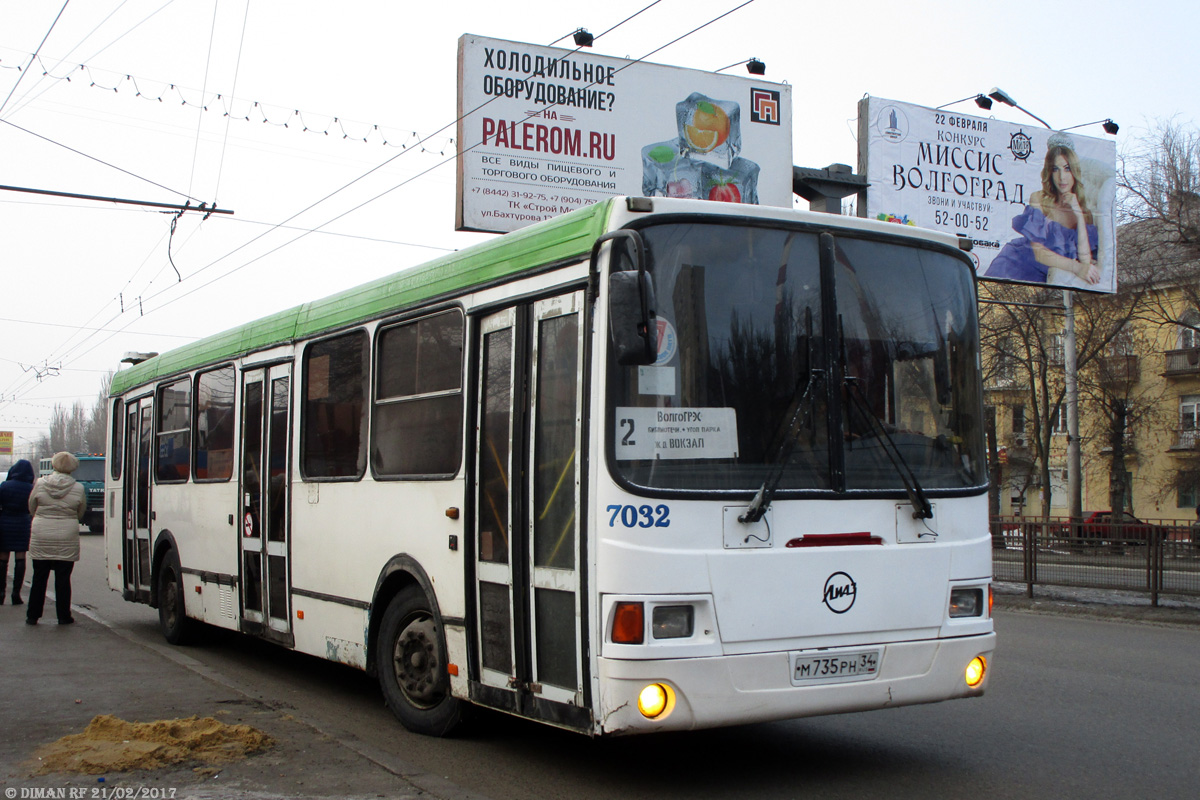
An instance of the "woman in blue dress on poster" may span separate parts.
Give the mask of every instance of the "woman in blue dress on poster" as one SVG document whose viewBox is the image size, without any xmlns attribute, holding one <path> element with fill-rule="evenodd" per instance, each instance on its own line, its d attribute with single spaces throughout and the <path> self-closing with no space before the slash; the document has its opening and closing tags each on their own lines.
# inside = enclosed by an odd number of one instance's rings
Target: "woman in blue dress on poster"
<svg viewBox="0 0 1200 800">
<path fill-rule="evenodd" d="M 991 263 L 985 277 L 1028 282 L 1045 283 L 1049 268 L 1056 268 L 1074 275 L 1090 285 L 1100 283 L 1100 271 L 1096 264 L 1099 236 L 1078 177 L 1081 173 L 1077 156 L 1072 148 L 1062 143 L 1055 144 L 1052 137 L 1042 173 L 1042 189 L 1033 193 L 1030 198 L 1030 205 L 1012 221 L 1012 227 L 1023 237 L 1007 243 Z"/>
</svg>

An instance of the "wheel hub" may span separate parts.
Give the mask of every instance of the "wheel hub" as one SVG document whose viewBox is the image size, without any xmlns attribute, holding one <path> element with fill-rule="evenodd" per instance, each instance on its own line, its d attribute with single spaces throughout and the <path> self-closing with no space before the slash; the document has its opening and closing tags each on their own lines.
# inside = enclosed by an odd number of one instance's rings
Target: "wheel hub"
<svg viewBox="0 0 1200 800">
<path fill-rule="evenodd" d="M 396 641 L 394 659 L 399 686 L 412 701 L 427 705 L 434 703 L 437 699 L 437 681 L 440 675 L 441 667 L 438 653 L 436 627 L 430 618 L 411 621 L 402 631 Z"/>
</svg>

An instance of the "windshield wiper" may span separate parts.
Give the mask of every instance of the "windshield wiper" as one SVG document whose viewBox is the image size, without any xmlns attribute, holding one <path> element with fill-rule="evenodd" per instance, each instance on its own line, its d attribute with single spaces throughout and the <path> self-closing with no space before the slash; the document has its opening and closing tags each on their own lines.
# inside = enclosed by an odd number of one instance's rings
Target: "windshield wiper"
<svg viewBox="0 0 1200 800">
<path fill-rule="evenodd" d="M 863 394 L 857 377 L 846 376 L 844 380 L 847 388 L 847 393 L 855 407 L 873 424 L 884 444 L 883 448 L 896 470 L 903 484 L 907 495 L 914 509 L 913 519 L 931 519 L 933 515 L 931 504 L 922 489 L 916 476 L 885 427 L 870 409 Z"/>
<path fill-rule="evenodd" d="M 795 410 L 785 430 L 787 436 L 781 445 L 773 469 L 753 498 L 744 513 L 737 518 L 739 522 L 745 524 L 757 523 L 764 516 L 781 481 L 787 464 L 799 438 L 801 428 L 797 425 L 802 415 L 811 411 L 810 399 L 815 386 L 824 381 L 824 371 L 810 368 L 806 388 L 796 402 Z"/>
</svg>

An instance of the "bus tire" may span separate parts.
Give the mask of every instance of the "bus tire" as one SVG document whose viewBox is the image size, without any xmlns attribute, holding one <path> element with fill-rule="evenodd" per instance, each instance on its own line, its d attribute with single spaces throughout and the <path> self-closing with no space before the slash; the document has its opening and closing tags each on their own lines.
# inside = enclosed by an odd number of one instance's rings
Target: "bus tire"
<svg viewBox="0 0 1200 800">
<path fill-rule="evenodd" d="M 158 606 L 160 627 L 167 642 L 173 645 L 185 645 L 191 640 L 195 625 L 186 615 L 184 590 L 181 571 L 177 554 L 172 549 L 164 557 L 159 569 L 158 582 Z"/>
<path fill-rule="evenodd" d="M 410 731 L 431 736 L 448 736 L 463 722 L 467 703 L 451 696 L 445 641 L 427 598 L 420 588 L 412 586 L 401 591 L 389 604 L 382 620 L 376 654 L 376 664 L 379 682 L 387 705 L 400 722 Z"/>
</svg>

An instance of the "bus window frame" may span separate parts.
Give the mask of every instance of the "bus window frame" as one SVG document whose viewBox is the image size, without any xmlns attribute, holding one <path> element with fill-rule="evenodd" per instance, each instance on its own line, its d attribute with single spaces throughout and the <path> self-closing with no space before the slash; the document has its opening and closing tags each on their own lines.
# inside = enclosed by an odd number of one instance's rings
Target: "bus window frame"
<svg viewBox="0 0 1200 800">
<path fill-rule="evenodd" d="M 370 430 L 368 442 L 368 465 L 373 479 L 381 482 L 396 481 L 442 481 L 453 480 L 463 471 L 466 440 L 466 419 L 469 401 L 465 371 L 468 360 L 469 316 L 460 303 L 418 309 L 406 314 L 378 321 L 371 343 L 371 382 L 368 401 L 370 405 Z M 398 474 L 379 472 L 372 456 L 376 439 L 376 406 L 394 404 L 435 397 L 448 397 L 457 394 L 459 399 L 457 465 L 451 473 L 414 473 Z M 390 398 L 380 402 L 377 397 L 380 374 L 379 360 L 382 336 L 389 331 L 410 324 L 418 324 L 423 320 L 432 318 L 450 312 L 457 312 L 462 326 L 462 349 L 459 362 L 458 390 L 407 396 L 396 399 Z"/>
<path fill-rule="evenodd" d="M 229 483 L 237 472 L 238 416 L 238 368 L 234 362 L 226 362 L 196 370 L 193 377 L 192 416 L 191 479 L 194 484 Z M 233 415 L 231 443 L 233 458 L 230 474 L 223 478 L 198 478 L 196 462 L 199 452 L 199 432 L 198 428 L 199 416 L 199 383 L 202 376 L 223 369 L 229 369 L 232 373 L 232 411 Z"/>
<path fill-rule="evenodd" d="M 153 395 L 153 445 L 151 454 L 153 483 L 157 485 L 176 485 L 188 483 L 192 476 L 191 462 L 192 458 L 193 392 L 192 374 L 182 374 L 155 384 Z M 185 462 L 188 474 L 181 478 L 171 479 L 161 479 L 159 469 L 159 445 L 162 435 L 176 435 L 181 432 L 186 433 L 188 438 L 188 454 Z M 187 424 L 182 428 L 162 429 L 163 415 L 166 405 L 163 400 L 165 389 L 180 384 L 186 385 L 189 395 L 187 405 Z"/>
<path fill-rule="evenodd" d="M 887 232 L 857 230 L 810 221 L 781 223 L 775 220 L 714 215 L 699 217 L 687 214 L 661 214 L 648 219 L 634 220 L 625 227 L 641 232 L 658 225 L 683 224 L 728 225 L 737 227 L 795 231 L 814 234 L 831 233 L 836 242 L 846 238 L 894 244 L 947 255 L 960 262 L 970 278 L 977 306 L 979 279 L 969 255 L 949 245 Z M 603 419 L 592 418 L 602 426 L 603 436 L 604 469 L 615 485 L 632 495 L 649 499 L 677 499 L 681 500 L 714 499 L 735 503 L 751 500 L 756 490 L 752 487 L 733 489 L 687 489 L 644 486 L 631 481 L 617 464 L 613 394 L 619 367 L 611 353 L 611 342 L 605 333 L 605 392 L 597 399 L 602 405 Z M 775 496 L 779 500 L 821 500 L 908 499 L 903 488 L 883 489 L 779 489 Z M 978 496 L 986 493 L 990 482 L 985 458 L 982 481 L 974 486 L 923 490 L 931 498 L 953 498 Z M 982 421 L 983 394 L 981 390 L 979 414 Z M 605 274 L 612 269 L 611 262 L 605 266 Z"/>
<path fill-rule="evenodd" d="M 364 324 L 359 324 L 304 341 L 293 368 L 292 381 L 299 384 L 298 389 L 294 387 L 296 408 L 291 418 L 292 433 L 298 440 L 295 468 L 299 471 L 302 482 L 325 483 L 344 483 L 361 481 L 369 471 L 370 454 L 369 450 L 371 385 L 372 355 L 373 351 L 372 334 Z M 332 476 L 308 474 L 306 469 L 307 439 L 309 434 L 308 411 L 309 371 L 309 352 L 314 346 L 356 334 L 362 336 L 366 345 L 365 384 L 363 397 L 364 409 L 360 437 L 366 437 L 367 447 L 364 453 L 364 463 L 356 474 Z M 243 364 L 243 371 L 250 369 L 250 365 Z M 264 366 L 256 364 L 253 368 Z"/>
<path fill-rule="evenodd" d="M 122 463 L 124 459 L 124 402 L 122 397 L 112 398 L 112 406 L 110 410 L 110 445 L 107 449 L 111 451 L 115 449 L 115 453 L 111 453 L 109 459 L 110 463 L 109 474 L 112 480 L 119 481 L 122 477 Z"/>
</svg>

